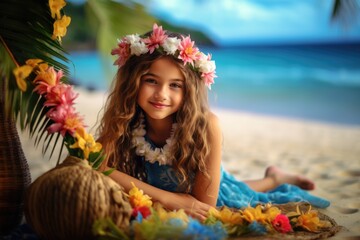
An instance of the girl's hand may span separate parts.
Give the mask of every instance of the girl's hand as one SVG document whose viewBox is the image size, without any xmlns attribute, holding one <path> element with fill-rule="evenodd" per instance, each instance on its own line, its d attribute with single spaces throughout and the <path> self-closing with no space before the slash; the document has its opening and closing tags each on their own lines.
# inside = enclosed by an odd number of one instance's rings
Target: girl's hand
<svg viewBox="0 0 360 240">
<path fill-rule="evenodd" d="M 165 195 L 167 196 L 163 196 L 163 200 L 161 202 L 164 206 L 166 208 L 170 210 L 173 210 L 184 209 L 185 212 L 192 217 L 197 219 L 203 222 L 207 217 L 208 216 L 208 212 L 211 207 L 211 206 L 202 202 L 198 200 L 194 197 L 189 194 L 180 193 L 176 193 L 168 192 L 170 193 Z"/>
</svg>

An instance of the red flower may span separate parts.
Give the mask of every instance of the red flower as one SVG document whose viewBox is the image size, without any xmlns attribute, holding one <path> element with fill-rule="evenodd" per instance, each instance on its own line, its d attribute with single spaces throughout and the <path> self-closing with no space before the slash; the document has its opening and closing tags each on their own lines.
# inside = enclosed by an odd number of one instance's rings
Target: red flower
<svg viewBox="0 0 360 240">
<path fill-rule="evenodd" d="M 292 232 L 293 231 L 291 225 L 287 216 L 282 214 L 280 214 L 276 216 L 276 217 L 272 222 L 273 227 L 279 232 L 284 233 Z"/>
<path fill-rule="evenodd" d="M 149 207 L 145 206 L 139 206 L 141 207 L 137 207 L 133 209 L 132 215 L 133 217 L 137 217 L 138 213 L 142 213 L 140 214 L 144 217 L 142 218 L 147 218 L 150 214 L 151 216 L 151 211 Z"/>
</svg>

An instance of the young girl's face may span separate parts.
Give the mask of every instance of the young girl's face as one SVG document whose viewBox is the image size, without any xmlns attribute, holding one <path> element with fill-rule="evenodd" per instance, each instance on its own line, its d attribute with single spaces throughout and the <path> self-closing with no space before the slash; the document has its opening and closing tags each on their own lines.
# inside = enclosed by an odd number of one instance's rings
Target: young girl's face
<svg viewBox="0 0 360 240">
<path fill-rule="evenodd" d="M 182 104 L 184 94 L 185 80 L 182 73 L 175 63 L 168 58 L 164 57 L 157 60 L 153 63 L 149 69 L 141 78 L 140 88 L 137 101 L 139 105 L 143 110 L 148 118 L 156 120 L 160 120 L 168 118 L 171 118 L 171 115 L 178 111 Z"/>
</svg>

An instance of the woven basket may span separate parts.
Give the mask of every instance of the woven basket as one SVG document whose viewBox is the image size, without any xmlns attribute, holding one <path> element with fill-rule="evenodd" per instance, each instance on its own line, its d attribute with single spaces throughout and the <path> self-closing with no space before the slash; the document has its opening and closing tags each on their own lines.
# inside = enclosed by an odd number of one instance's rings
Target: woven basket
<svg viewBox="0 0 360 240">
<path fill-rule="evenodd" d="M 0 89 L 0 167 L 0 236 L 8 233 L 20 224 L 23 214 L 23 202 L 25 190 L 31 181 L 30 173 L 26 158 L 25 158 L 19 138 L 15 122 L 9 117 L 5 117 L 4 102 L 4 92 Z"/>
<path fill-rule="evenodd" d="M 25 216 L 27 221 L 33 228 L 40 238 L 53 240 L 60 239 L 95 239 L 92 233 L 92 228 L 95 221 L 99 219 L 107 218 L 111 218 L 115 224 L 126 232 L 128 228 L 131 212 L 131 207 L 120 186 L 110 178 L 97 171 L 91 169 L 87 161 L 72 157 L 68 157 L 59 165 L 36 179 L 30 186 L 25 198 Z"/>
</svg>

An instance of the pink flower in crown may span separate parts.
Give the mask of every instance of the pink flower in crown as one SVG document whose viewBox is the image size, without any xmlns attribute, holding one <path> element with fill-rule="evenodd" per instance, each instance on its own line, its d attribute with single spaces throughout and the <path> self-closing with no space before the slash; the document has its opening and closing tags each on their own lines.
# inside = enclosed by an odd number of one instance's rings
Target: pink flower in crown
<svg viewBox="0 0 360 240">
<path fill-rule="evenodd" d="M 215 63 L 216 62 L 211 60 L 211 56 L 210 54 L 206 55 L 204 53 L 200 53 L 199 55 L 199 59 L 195 61 L 195 67 L 198 68 L 201 73 L 201 76 L 204 80 L 206 86 L 210 89 L 211 89 L 211 84 L 215 83 L 214 82 L 214 78 L 218 76 L 215 75 L 215 70 L 216 68 Z"/>
<path fill-rule="evenodd" d="M 78 115 L 79 114 L 74 112 L 74 108 L 68 105 L 61 105 L 57 107 L 52 109 L 47 113 L 47 117 L 51 119 L 54 123 L 51 124 L 47 129 L 49 134 L 50 134 L 57 132 L 61 132 L 59 133 L 64 137 L 68 131 L 73 137 L 77 128 L 84 128 L 83 119 Z"/>
<path fill-rule="evenodd" d="M 155 22 L 153 26 L 153 31 L 151 35 L 147 38 L 142 41 L 145 43 L 146 43 L 149 50 L 149 53 L 152 54 L 156 48 L 157 48 L 164 43 L 168 36 L 166 35 L 164 29 L 163 31 L 162 26 L 159 27 Z"/>
<path fill-rule="evenodd" d="M 192 65 L 194 65 L 194 61 L 198 59 L 199 59 L 200 55 L 198 48 L 194 47 L 194 41 L 191 41 L 190 37 L 188 36 L 186 37 L 182 37 L 182 40 L 179 45 L 179 50 L 180 50 L 178 58 L 182 60 L 183 60 L 184 64 L 189 63 Z"/>
<path fill-rule="evenodd" d="M 111 53 L 113 55 L 118 55 L 118 57 L 116 61 L 115 60 L 114 65 L 118 65 L 120 67 L 124 65 L 130 56 L 131 54 L 130 48 L 130 44 L 126 41 L 126 38 L 124 38 L 118 43 L 118 47 L 112 50 Z"/>
<path fill-rule="evenodd" d="M 206 73 L 202 73 L 201 76 L 204 81 L 205 85 L 210 89 L 211 89 L 211 86 L 214 82 L 214 78 L 217 77 L 214 72 L 210 72 Z"/>
<path fill-rule="evenodd" d="M 68 105 L 73 105 L 74 101 L 78 96 L 73 90 L 72 86 L 71 85 L 63 84 L 58 84 L 50 89 L 50 90 L 46 95 L 46 100 L 44 104 L 44 106 L 49 106 Z"/>
</svg>

